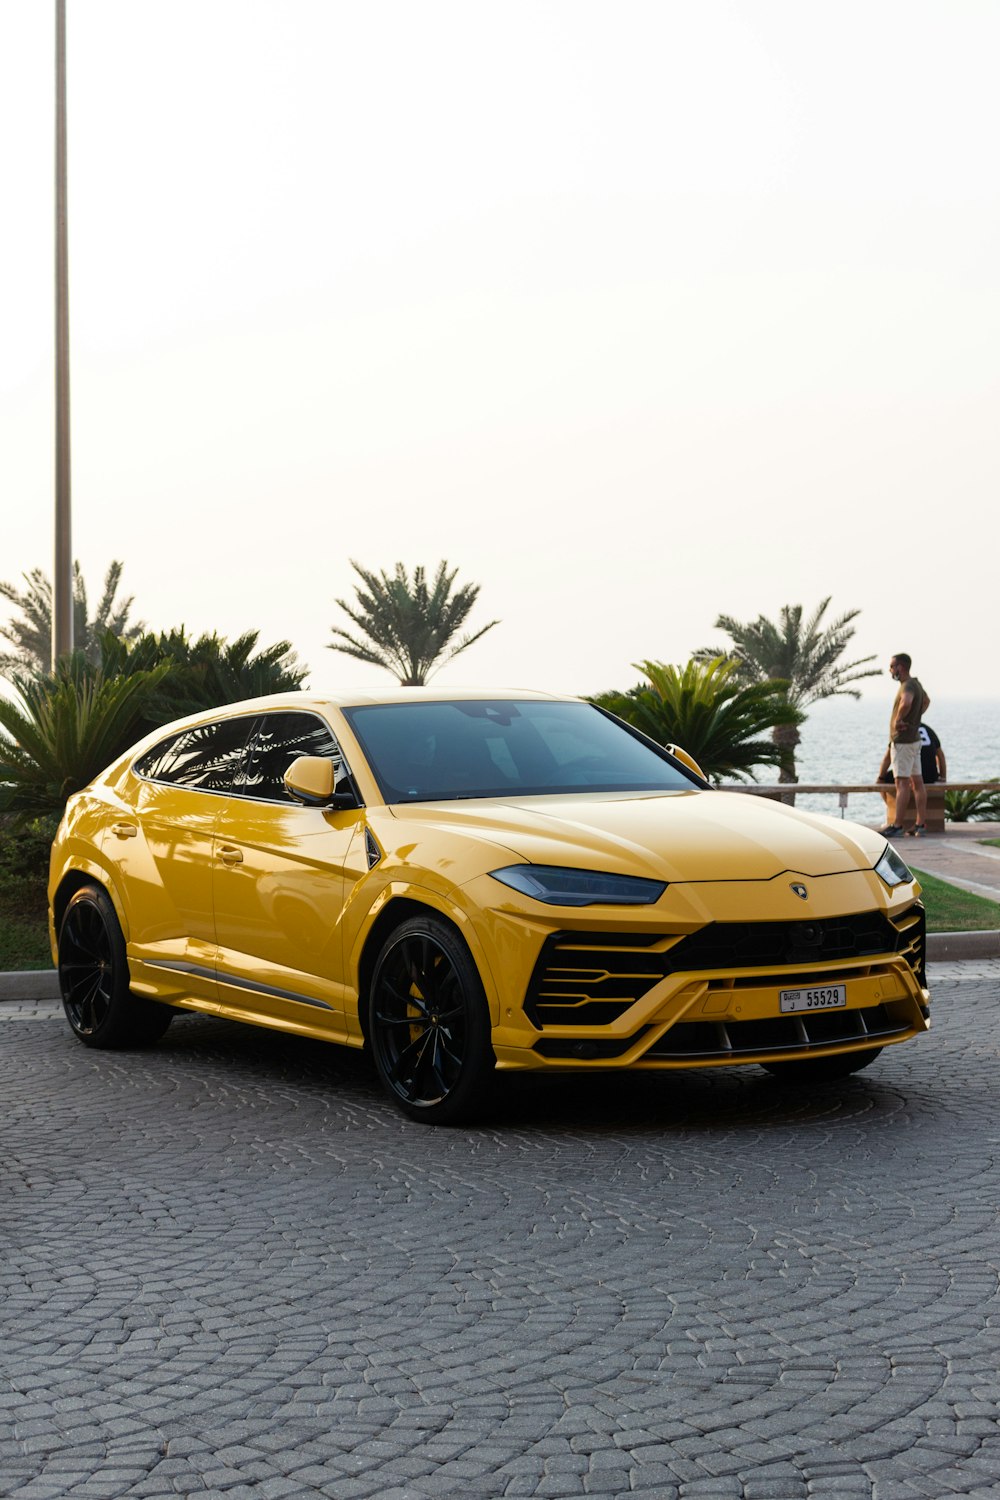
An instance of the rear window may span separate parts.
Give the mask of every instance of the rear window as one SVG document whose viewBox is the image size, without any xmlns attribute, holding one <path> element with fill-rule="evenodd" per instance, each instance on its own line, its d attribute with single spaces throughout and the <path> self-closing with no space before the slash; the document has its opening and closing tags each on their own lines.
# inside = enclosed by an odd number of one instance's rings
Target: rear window
<svg viewBox="0 0 1000 1500">
<path fill-rule="evenodd" d="M 138 758 L 134 764 L 135 772 L 146 779 L 206 791 L 228 792 L 240 768 L 251 730 L 257 716 L 242 716 L 197 726 L 171 735 Z"/>
</svg>

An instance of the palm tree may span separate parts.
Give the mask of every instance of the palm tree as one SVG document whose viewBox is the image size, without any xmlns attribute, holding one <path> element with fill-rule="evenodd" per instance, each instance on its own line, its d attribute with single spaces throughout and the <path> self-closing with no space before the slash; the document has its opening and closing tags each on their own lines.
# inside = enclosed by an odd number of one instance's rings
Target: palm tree
<svg viewBox="0 0 1000 1500">
<path fill-rule="evenodd" d="M 496 620 L 451 644 L 477 601 L 480 585 L 468 584 L 452 592 L 458 569 L 449 570 L 446 561 L 440 562 L 430 587 L 423 566 L 416 566 L 411 583 L 404 565 L 398 561 L 393 575 L 370 572 L 352 560 L 351 564 L 364 586 L 355 585 L 357 600 L 354 608 L 341 599 L 335 601 L 357 626 L 363 638 L 359 639 L 339 627 L 330 627 L 336 640 L 327 647 L 394 673 L 402 686 L 424 686 L 432 671 L 454 658 L 497 624 Z"/>
<path fill-rule="evenodd" d="M 119 756 L 139 736 L 145 702 L 169 670 L 167 665 L 110 679 L 75 652 L 62 658 L 55 676 L 13 676 L 11 680 L 22 702 L 0 698 L 0 813 L 41 814 L 60 812 L 69 794 L 85 786 Z"/>
<path fill-rule="evenodd" d="M 761 614 L 756 621 L 744 623 L 728 615 L 719 615 L 714 627 L 725 631 L 732 640 L 731 658 L 737 663 L 739 675 L 746 682 L 785 681 L 789 703 L 799 711 L 822 699 L 844 695 L 861 697 L 853 683 L 879 674 L 878 669 L 861 670 L 877 658 L 873 655 L 845 664 L 839 661 L 855 632 L 852 623 L 861 612 L 853 609 L 822 629 L 822 620 L 832 598 L 826 597 L 804 624 L 802 605 L 782 606 L 777 624 Z M 795 751 L 801 739 L 798 725 L 806 715 L 801 714 L 797 723 L 776 724 L 772 736 L 781 750 L 779 781 L 789 783 L 797 781 Z M 694 652 L 695 660 L 706 661 L 718 656 L 717 648 L 706 647 Z"/>
<path fill-rule="evenodd" d="M 748 684 L 741 682 L 736 661 L 718 656 L 710 661 L 692 661 L 681 667 L 648 661 L 634 664 L 648 680 L 625 693 L 612 692 L 599 695 L 592 700 L 663 745 L 676 744 L 694 757 L 710 780 L 718 781 L 727 776 L 753 780 L 755 766 L 780 764 L 782 751 L 772 738 L 761 738 L 777 726 L 794 727 L 803 715 L 789 702 L 785 683 L 769 681 Z"/>
<path fill-rule="evenodd" d="M 13 671 L 44 674 L 50 671 L 52 644 L 52 584 L 40 568 L 21 575 L 26 587 L 0 581 L 0 596 L 14 605 L 21 615 L 0 628 L 0 637 L 11 643 L 14 649 L 0 654 L 0 673 Z M 78 562 L 74 563 L 73 593 L 74 597 L 74 649 L 81 651 L 94 666 L 100 661 L 100 636 L 109 630 L 119 637 L 132 640 L 145 629 L 142 622 L 128 623 L 135 596 L 116 599 L 124 563 L 116 560 L 109 565 L 95 613 L 90 615 L 86 585 Z"/>
</svg>

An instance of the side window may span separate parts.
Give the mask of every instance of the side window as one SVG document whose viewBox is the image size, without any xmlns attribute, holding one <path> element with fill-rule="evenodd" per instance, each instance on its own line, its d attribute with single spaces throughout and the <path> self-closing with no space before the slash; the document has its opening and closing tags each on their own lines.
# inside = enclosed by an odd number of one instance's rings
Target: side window
<svg viewBox="0 0 1000 1500">
<path fill-rule="evenodd" d="M 145 754 L 134 766 L 139 774 L 160 782 L 213 792 L 228 792 L 241 763 L 254 717 L 244 716 L 203 725 L 178 733 Z"/>
<path fill-rule="evenodd" d="M 334 760 L 338 777 L 343 766 L 341 752 L 328 726 L 314 714 L 299 712 L 274 712 L 260 718 L 250 747 L 240 784 L 233 789 L 240 795 L 258 800 L 278 802 L 293 802 L 284 785 L 283 776 L 292 761 L 301 755 L 324 756 Z"/>
<path fill-rule="evenodd" d="M 136 774 L 148 779 L 157 780 L 159 769 L 180 737 L 180 734 L 174 734 L 159 743 L 134 762 L 133 768 Z"/>
</svg>

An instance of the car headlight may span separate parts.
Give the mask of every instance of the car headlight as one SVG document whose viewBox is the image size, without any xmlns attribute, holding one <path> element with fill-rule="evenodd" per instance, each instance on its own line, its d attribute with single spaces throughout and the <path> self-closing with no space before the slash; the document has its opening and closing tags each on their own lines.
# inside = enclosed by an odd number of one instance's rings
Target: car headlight
<svg viewBox="0 0 1000 1500">
<path fill-rule="evenodd" d="M 597 904 L 634 905 L 647 905 L 655 903 L 666 888 L 666 883 L 647 879 L 579 869 L 521 864 L 490 871 L 493 878 L 510 887 L 541 902 L 567 906 L 584 906 Z"/>
<path fill-rule="evenodd" d="M 889 887 L 894 887 L 907 882 L 913 882 L 915 877 L 892 845 L 888 843 L 879 861 L 874 867 L 875 871 Z"/>
</svg>

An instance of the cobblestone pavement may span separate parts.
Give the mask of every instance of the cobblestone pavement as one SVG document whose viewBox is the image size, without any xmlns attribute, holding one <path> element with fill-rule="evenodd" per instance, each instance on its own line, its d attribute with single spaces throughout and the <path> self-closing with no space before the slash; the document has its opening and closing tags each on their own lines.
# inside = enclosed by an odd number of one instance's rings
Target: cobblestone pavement
<svg viewBox="0 0 1000 1500">
<path fill-rule="evenodd" d="M 999 962 L 938 967 L 934 1031 L 840 1086 L 787 1094 L 760 1072 L 514 1082 L 494 1120 L 478 1130 L 429 1130 L 402 1120 L 382 1100 L 363 1059 L 327 1047 L 194 1016 L 177 1021 L 159 1048 L 140 1054 L 93 1054 L 73 1041 L 51 1002 L 0 1005 L 0 1182 L 0 1494 L 31 1500 L 62 1496 L 378 1497 L 382 1500 L 643 1494 L 668 1500 L 896 1500 L 1000 1496 L 1000 1380 Z"/>
</svg>

